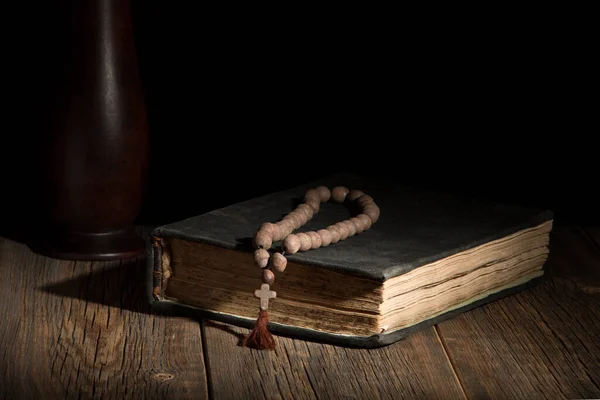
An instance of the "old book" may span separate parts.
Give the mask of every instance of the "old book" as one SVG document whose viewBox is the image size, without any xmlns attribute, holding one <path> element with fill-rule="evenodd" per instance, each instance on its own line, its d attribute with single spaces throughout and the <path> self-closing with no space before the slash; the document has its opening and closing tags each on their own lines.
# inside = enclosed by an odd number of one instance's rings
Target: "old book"
<svg viewBox="0 0 600 400">
<path fill-rule="evenodd" d="M 149 248 L 150 299 L 154 307 L 251 328 L 257 319 L 258 303 L 253 292 L 261 286 L 260 271 L 254 264 L 251 239 L 262 222 L 277 222 L 297 205 L 307 189 L 321 185 L 331 187 L 339 185 L 361 190 L 373 197 L 381 211 L 380 219 L 367 231 L 329 246 L 288 256 L 288 268 L 277 276 L 272 288 L 278 295 L 269 305 L 270 318 L 269 329 L 274 334 L 346 346 L 375 347 L 390 344 L 418 330 L 523 289 L 538 282 L 544 275 L 553 220 L 553 212 L 460 197 L 455 195 L 400 186 L 355 175 L 337 174 L 293 188 L 242 202 L 157 228 L 152 234 L 155 245 Z M 349 209 L 338 204 L 325 203 L 314 217 L 296 232 L 321 229 L 350 217 Z"/>
</svg>

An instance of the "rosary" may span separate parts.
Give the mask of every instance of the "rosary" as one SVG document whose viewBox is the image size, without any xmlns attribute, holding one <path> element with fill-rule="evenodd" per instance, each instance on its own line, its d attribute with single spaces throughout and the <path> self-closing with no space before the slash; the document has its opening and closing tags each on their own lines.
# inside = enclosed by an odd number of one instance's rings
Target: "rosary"
<svg viewBox="0 0 600 400">
<path fill-rule="evenodd" d="M 254 327 L 250 333 L 243 341 L 243 346 L 273 350 L 275 346 L 275 342 L 271 334 L 267 329 L 269 299 L 276 299 L 276 292 L 269 289 L 275 280 L 274 272 L 282 273 L 286 269 L 287 261 L 284 254 L 293 255 L 299 251 L 303 252 L 332 244 L 368 230 L 378 219 L 380 215 L 380 210 L 371 197 L 359 190 L 350 190 L 343 186 L 337 186 L 332 189 L 322 186 L 308 190 L 305 194 L 303 203 L 277 223 L 266 222 L 261 225 L 253 238 L 254 256 L 254 262 L 261 270 L 263 284 L 260 289 L 255 291 L 255 297 L 260 299 L 259 316 Z M 291 233 L 304 225 L 319 212 L 320 204 L 330 202 L 344 204 L 349 207 L 354 205 L 359 210 L 354 217 L 331 225 L 324 229 L 294 234 Z M 269 250 L 275 241 L 282 241 L 282 251 L 270 255 Z"/>
</svg>

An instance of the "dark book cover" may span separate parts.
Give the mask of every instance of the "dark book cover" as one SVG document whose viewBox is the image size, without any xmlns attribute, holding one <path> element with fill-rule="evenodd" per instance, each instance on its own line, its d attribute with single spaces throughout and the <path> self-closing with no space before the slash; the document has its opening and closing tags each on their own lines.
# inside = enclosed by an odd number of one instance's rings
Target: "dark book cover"
<svg viewBox="0 0 600 400">
<path fill-rule="evenodd" d="M 216 245 L 224 248 L 252 252 L 251 240 L 262 222 L 277 222 L 300 203 L 306 190 L 321 185 L 332 187 L 340 185 L 361 190 L 372 197 L 381 210 L 381 217 L 368 231 L 326 247 L 286 256 L 288 260 L 380 282 L 463 251 L 553 219 L 552 211 L 496 203 L 488 201 L 390 184 L 384 181 L 364 176 L 345 174 L 336 174 L 289 189 L 269 194 L 228 206 L 197 216 L 159 227 L 151 234 L 156 237 L 170 237 Z M 287 326 L 271 322 L 268 328 L 274 333 L 298 338 L 351 346 L 372 347 L 390 344 L 420 329 L 515 292 L 535 283 L 537 279 L 496 293 L 464 306 L 405 329 L 364 337 L 332 334 L 299 327 Z M 250 328 L 256 320 L 202 310 L 161 299 L 151 289 L 160 286 L 160 274 L 151 272 L 160 271 L 160 247 L 149 246 L 150 300 L 154 307 L 195 316 L 209 318 Z M 349 210 L 341 204 L 323 204 L 318 214 L 296 232 L 321 229 L 350 217 Z"/>
</svg>

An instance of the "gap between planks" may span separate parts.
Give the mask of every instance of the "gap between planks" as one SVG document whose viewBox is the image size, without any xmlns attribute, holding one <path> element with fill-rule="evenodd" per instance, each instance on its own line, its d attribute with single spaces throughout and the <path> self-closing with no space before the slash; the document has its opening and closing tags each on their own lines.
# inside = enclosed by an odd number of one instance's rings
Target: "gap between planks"
<svg viewBox="0 0 600 400">
<path fill-rule="evenodd" d="M 434 331 L 446 358 L 449 364 L 455 378 L 457 384 L 460 389 L 462 394 L 465 399 L 468 399 L 463 384 L 458 375 L 454 364 L 447 350 L 447 346 L 443 338 L 440 330 L 438 324 L 434 324 Z"/>
<path fill-rule="evenodd" d="M 214 393 L 211 376 L 212 376 L 211 371 L 209 360 L 209 355 L 207 349 L 208 348 L 207 343 L 206 337 L 207 337 L 205 330 L 205 319 L 202 319 L 198 322 L 200 326 L 201 339 L 203 358 L 204 367 L 206 379 L 206 384 L 208 399 L 214 399 Z"/>
</svg>

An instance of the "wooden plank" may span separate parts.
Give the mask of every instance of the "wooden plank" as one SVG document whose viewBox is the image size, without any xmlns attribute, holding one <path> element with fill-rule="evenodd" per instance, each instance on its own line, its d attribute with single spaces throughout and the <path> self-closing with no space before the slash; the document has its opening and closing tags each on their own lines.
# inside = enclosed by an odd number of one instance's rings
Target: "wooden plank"
<svg viewBox="0 0 600 400">
<path fill-rule="evenodd" d="M 199 323 L 183 319 L 154 315 L 149 308 L 144 292 L 145 276 L 145 262 L 143 257 L 115 262 L 76 262 L 55 260 L 32 253 L 26 246 L 9 240 L 0 238 L 0 339 L 0 399 L 35 398 L 207 398 L 207 388 Z"/>
<path fill-rule="evenodd" d="M 476 309 L 439 324 L 438 331 L 468 398 L 491 398 L 528 399 L 541 397 L 554 398 L 600 398 L 600 298 L 597 284 L 587 279 L 587 274 L 600 266 L 600 254 L 590 241 L 580 235 L 580 229 L 558 230 L 552 239 L 548 266 L 551 276 L 544 283 L 526 291 Z"/>
<path fill-rule="evenodd" d="M 242 398 L 247 399 L 313 399 L 317 398 L 336 399 L 381 399 L 420 398 L 463 399 L 464 395 L 437 335 L 432 327 L 395 344 L 380 349 L 352 349 L 277 337 L 278 347 L 273 351 L 259 351 L 238 346 L 249 330 L 211 321 L 203 321 L 203 332 L 212 397 L 216 399 Z"/>
</svg>

